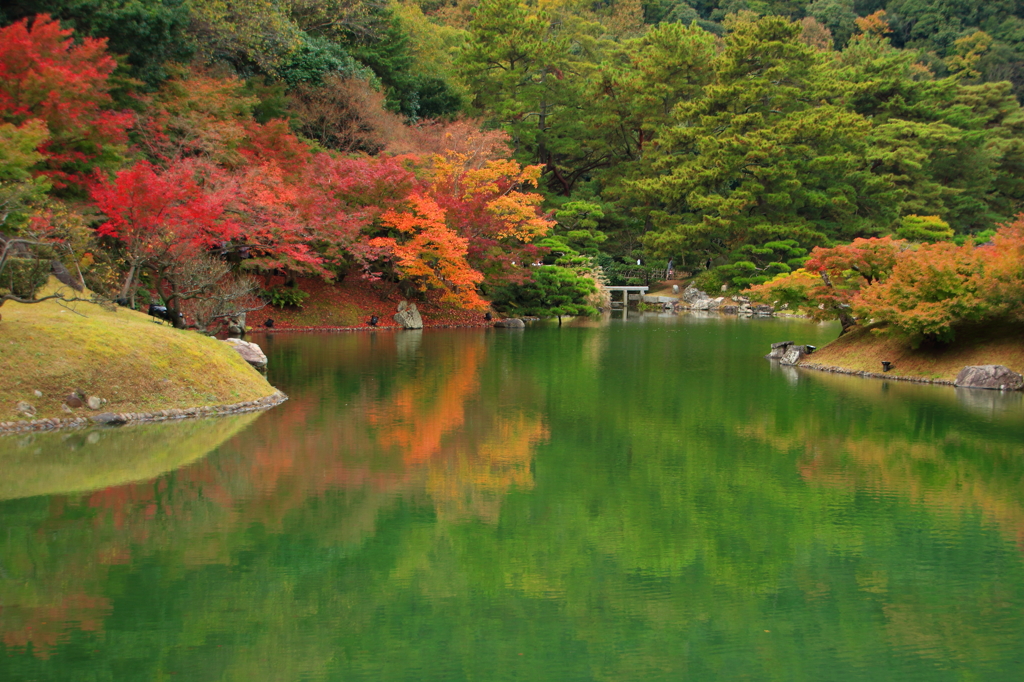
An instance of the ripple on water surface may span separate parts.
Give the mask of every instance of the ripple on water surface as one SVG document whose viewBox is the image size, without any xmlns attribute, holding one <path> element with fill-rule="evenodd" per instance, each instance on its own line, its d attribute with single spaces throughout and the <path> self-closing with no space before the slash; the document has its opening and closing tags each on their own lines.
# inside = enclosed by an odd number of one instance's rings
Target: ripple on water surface
<svg viewBox="0 0 1024 682">
<path fill-rule="evenodd" d="M 272 381 L 292 399 L 247 421 L 165 425 L 165 429 L 38 436 L 30 442 L 0 438 L 0 523 L 0 680 L 529 680 L 1020 680 L 1024 647 L 1024 492 L 1024 410 L 1019 397 L 806 372 L 772 366 L 761 357 L 775 340 L 824 345 L 836 328 L 791 321 L 656 316 L 575 327 L 541 325 L 522 332 L 490 330 L 263 336 Z"/>
</svg>

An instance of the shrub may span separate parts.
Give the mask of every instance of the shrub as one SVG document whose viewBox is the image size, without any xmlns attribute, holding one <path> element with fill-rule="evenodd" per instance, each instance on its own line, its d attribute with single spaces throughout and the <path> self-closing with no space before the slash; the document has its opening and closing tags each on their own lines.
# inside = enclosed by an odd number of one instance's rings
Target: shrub
<svg viewBox="0 0 1024 682">
<path fill-rule="evenodd" d="M 953 239 L 954 233 L 950 226 L 938 216 L 920 216 L 912 214 L 902 218 L 900 227 L 896 229 L 898 237 L 909 241 L 929 243 Z"/>
<path fill-rule="evenodd" d="M 510 285 L 496 290 L 493 302 L 495 309 L 503 313 L 514 312 L 519 315 L 525 315 L 543 317 L 558 317 L 596 314 L 597 311 L 588 304 L 587 300 L 597 289 L 593 279 L 570 268 L 557 265 L 542 265 L 532 269 L 532 279 L 523 283 Z"/>
<path fill-rule="evenodd" d="M 303 291 L 296 286 L 277 286 L 261 291 L 261 297 L 273 306 L 280 308 L 289 307 L 296 307 L 301 308 L 304 301 L 308 298 L 309 294 Z"/>
<path fill-rule="evenodd" d="M 823 285 L 820 275 L 802 268 L 790 273 L 781 274 L 765 283 L 753 286 L 744 292 L 754 301 L 773 305 L 777 303 L 786 304 L 796 308 L 806 308 L 813 319 L 831 319 L 835 317 L 834 311 L 818 306 L 823 302 L 819 300 L 820 290 Z"/>
<path fill-rule="evenodd" d="M 717 270 L 712 269 L 705 271 L 693 278 L 692 283 L 695 287 L 709 294 L 720 291 L 721 287 L 724 282 L 723 278 Z"/>
<path fill-rule="evenodd" d="M 748 290 L 749 295 L 756 300 L 767 302 L 779 301 L 807 308 L 814 319 L 840 319 L 845 334 L 857 323 L 852 314 L 852 301 L 859 291 L 888 277 L 900 256 L 907 248 L 906 241 L 884 238 L 856 239 L 850 244 L 827 248 L 815 247 L 806 263 L 806 268 L 779 275 L 767 282 L 755 286 Z"/>
<path fill-rule="evenodd" d="M 49 259 L 25 258 L 8 258 L 0 275 L 0 293 L 8 292 L 22 299 L 32 299 L 48 280 L 51 270 Z"/>
</svg>

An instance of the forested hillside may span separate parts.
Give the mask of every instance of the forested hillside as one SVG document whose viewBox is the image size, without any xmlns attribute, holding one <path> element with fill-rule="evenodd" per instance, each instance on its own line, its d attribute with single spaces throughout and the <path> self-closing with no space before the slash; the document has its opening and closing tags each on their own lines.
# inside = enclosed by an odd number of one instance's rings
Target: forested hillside
<svg viewBox="0 0 1024 682">
<path fill-rule="evenodd" d="M 81 268 L 92 288 L 123 299 L 158 298 L 200 324 L 251 304 L 256 292 L 278 304 L 302 301 L 291 284 L 297 275 L 368 277 L 393 282 L 409 295 L 441 297 L 455 304 L 525 310 L 546 304 L 564 313 L 582 312 L 594 278 L 643 283 L 673 268 L 699 276 L 705 288 L 751 286 L 802 270 L 815 249 L 894 234 L 912 246 L 937 241 L 983 243 L 1024 209 L 1024 10 L 1018 1 L 914 0 L 520 2 L 516 0 L 252 0 L 10 0 L 0 12 L 0 183 L 4 244 L 21 239 L 0 276 L 0 296 L 29 296 L 33 251 Z"/>
</svg>

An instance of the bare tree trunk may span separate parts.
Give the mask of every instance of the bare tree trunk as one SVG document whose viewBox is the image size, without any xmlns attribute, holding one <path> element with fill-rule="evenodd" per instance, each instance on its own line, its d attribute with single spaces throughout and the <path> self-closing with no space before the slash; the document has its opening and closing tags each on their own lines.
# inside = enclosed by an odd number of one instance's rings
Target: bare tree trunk
<svg viewBox="0 0 1024 682">
<path fill-rule="evenodd" d="M 133 284 L 136 275 L 137 267 L 137 263 L 133 261 L 129 271 L 128 275 L 120 293 L 120 297 L 122 300 L 129 299 L 130 307 L 134 309 L 135 307 L 135 291 Z"/>
<path fill-rule="evenodd" d="M 841 336 L 847 333 L 857 326 L 857 322 L 854 317 L 844 310 L 841 309 L 837 311 L 838 313 L 839 321 L 841 322 L 842 328 L 839 336 Z"/>
</svg>

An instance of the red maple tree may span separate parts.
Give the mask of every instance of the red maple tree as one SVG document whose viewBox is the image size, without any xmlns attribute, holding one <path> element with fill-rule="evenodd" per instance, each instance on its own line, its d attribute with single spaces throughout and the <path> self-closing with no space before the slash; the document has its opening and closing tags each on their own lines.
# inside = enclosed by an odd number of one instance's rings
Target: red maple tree
<svg viewBox="0 0 1024 682">
<path fill-rule="evenodd" d="M 106 51 L 106 39 L 83 38 L 78 44 L 72 38 L 72 30 L 64 29 L 47 15 L 41 14 L 32 19 L 23 19 L 0 29 L 0 121 L 19 125 L 30 119 L 40 119 L 46 123 L 51 136 L 39 149 L 47 156 L 45 171 L 57 187 L 87 183 L 88 172 L 96 165 L 108 165 L 118 160 L 117 147 L 127 142 L 126 132 L 132 121 L 131 114 L 112 110 L 109 78 L 117 64 Z"/>
</svg>

